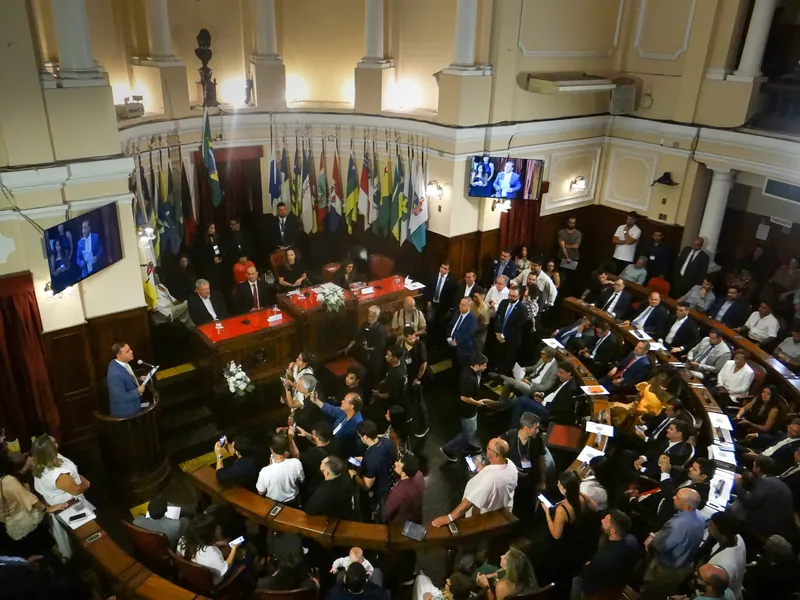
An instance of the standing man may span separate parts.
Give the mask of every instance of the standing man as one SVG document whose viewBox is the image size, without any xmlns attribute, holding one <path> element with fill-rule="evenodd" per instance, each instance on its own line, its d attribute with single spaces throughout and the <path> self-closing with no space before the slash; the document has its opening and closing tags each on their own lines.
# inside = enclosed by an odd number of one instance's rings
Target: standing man
<svg viewBox="0 0 800 600">
<path fill-rule="evenodd" d="M 580 231 L 576 229 L 576 217 L 570 216 L 566 222 L 566 228 L 559 230 L 557 234 L 558 243 L 560 250 L 561 268 L 573 271 L 577 269 L 577 264 L 580 258 L 580 254 L 579 250 L 582 239 L 582 235 Z"/>
<path fill-rule="evenodd" d="M 267 232 L 268 246 L 271 252 L 273 252 L 295 246 L 299 235 L 300 227 L 297 217 L 293 213 L 289 213 L 288 209 L 285 203 L 279 202 L 277 206 L 277 215 L 273 216 L 267 216 L 270 220 L 267 226 Z"/>
<path fill-rule="evenodd" d="M 417 308 L 414 297 L 410 296 L 406 296 L 403 300 L 403 307 L 393 314 L 391 325 L 391 332 L 399 341 L 402 337 L 406 328 L 411 327 L 417 335 L 422 335 L 426 329 L 426 321 L 425 316 L 422 311 Z"/>
<path fill-rule="evenodd" d="M 109 398 L 109 414 L 113 417 L 122 418 L 134 415 L 141 409 L 141 397 L 145 388 L 141 381 L 144 377 L 138 379 L 129 363 L 134 359 L 133 351 L 127 343 L 116 343 L 111 347 L 115 358 L 109 363 L 107 373 L 107 382 Z"/>
<path fill-rule="evenodd" d="M 265 282 L 259 280 L 259 274 L 255 266 L 252 265 L 246 268 L 246 281 L 238 284 L 236 289 L 237 311 L 240 314 L 258 310 L 270 306 L 271 302 L 270 295 Z"/>
<path fill-rule="evenodd" d="M 461 424 L 459 433 L 439 449 L 450 462 L 457 462 L 457 455 L 474 454 L 480 452 L 480 444 L 476 435 L 477 427 L 477 407 L 486 405 L 480 398 L 482 373 L 486 370 L 488 361 L 484 355 L 478 353 L 470 360 L 472 364 L 463 368 L 461 372 L 458 389 L 460 396 L 457 409 Z"/>
<path fill-rule="evenodd" d="M 398 345 L 387 347 L 385 354 L 385 361 L 387 365 L 386 377 L 380 382 L 377 389 L 373 391 L 373 397 L 386 401 L 385 406 L 400 405 L 406 410 L 406 414 L 410 416 L 412 414 L 408 406 L 405 393 L 407 381 L 407 373 L 406 364 L 403 360 L 404 354 L 403 349 Z"/>
<path fill-rule="evenodd" d="M 490 287 L 486 295 L 485 301 L 488 307 L 490 317 L 494 317 L 499 304 L 508 297 L 508 278 L 504 274 L 496 278 L 495 284 Z"/>
<path fill-rule="evenodd" d="M 188 300 L 189 315 L 194 323 L 199 326 L 210 322 L 227 318 L 227 310 L 223 299 L 219 291 L 210 289 L 210 283 L 205 279 L 198 279 L 196 283 L 195 293 L 190 296 Z"/>
<path fill-rule="evenodd" d="M 655 277 L 666 279 L 672 260 L 672 250 L 663 243 L 663 231 L 657 228 L 652 235 L 652 242 L 648 249 L 642 254 L 648 258 L 647 269 L 648 279 Z"/>
<path fill-rule="evenodd" d="M 622 272 L 627 265 L 634 262 L 636 254 L 636 248 L 641 234 L 641 230 L 636 224 L 639 215 L 634 211 L 630 211 L 627 216 L 625 224 L 618 227 L 615 232 L 612 241 L 615 247 L 613 257 L 615 260 L 618 274 Z"/>
<path fill-rule="evenodd" d="M 703 238 L 698 237 L 693 241 L 692 245 L 683 248 L 676 262 L 675 271 L 673 278 L 673 288 L 672 293 L 673 297 L 679 297 L 689 291 L 693 286 L 701 284 L 708 271 L 710 259 L 709 255 L 703 251 L 704 242 Z"/>
<path fill-rule="evenodd" d="M 520 518 L 532 517 L 534 513 L 534 498 L 545 490 L 546 460 L 546 449 L 540 430 L 540 418 L 532 412 L 523 412 L 518 422 L 520 428 L 508 430 L 502 437 L 510 449 L 506 458 L 518 468 L 518 484 L 514 497 L 515 514 Z"/>
<path fill-rule="evenodd" d="M 455 350 L 458 363 L 461 367 L 467 366 L 475 350 L 475 337 L 478 325 L 476 317 L 471 311 L 471 300 L 467 298 L 462 298 L 459 303 L 458 307 L 458 311 L 453 317 L 447 331 L 447 342 L 450 347 Z"/>
<path fill-rule="evenodd" d="M 514 171 L 515 165 L 513 160 L 507 159 L 504 165 L 504 170 L 495 178 L 494 185 L 495 192 L 494 197 L 498 198 L 511 199 L 516 198 L 522 187 L 520 175 Z"/>
<path fill-rule="evenodd" d="M 436 276 L 425 288 L 425 294 L 427 302 L 426 317 L 431 335 L 430 339 L 436 340 L 440 339 L 450 316 L 450 312 L 454 303 L 454 295 L 456 291 L 456 284 L 450 273 L 450 261 L 443 261 Z"/>
<path fill-rule="evenodd" d="M 98 234 L 91 232 L 91 227 L 89 221 L 85 220 L 81 225 L 82 236 L 78 242 L 76 256 L 77 263 L 81 270 L 81 276 L 84 278 L 93 273 L 103 268 L 102 260 L 103 246 Z"/>
<path fill-rule="evenodd" d="M 406 397 L 412 410 L 412 414 L 416 421 L 416 437 L 424 437 L 428 432 L 428 412 L 423 395 L 423 389 L 422 382 L 426 372 L 428 363 L 427 349 L 425 344 L 411 327 L 406 327 L 401 346 L 404 352 L 403 361 L 406 365 L 407 375 Z"/>
<path fill-rule="evenodd" d="M 464 280 L 458 282 L 455 297 L 455 302 L 458 302 L 461 298 L 466 297 L 471 299 L 476 291 L 480 291 L 484 293 L 481 287 L 476 285 L 477 273 L 475 269 L 470 269 L 465 272 Z"/>
<path fill-rule="evenodd" d="M 536 257 L 530 261 L 530 268 L 522 271 L 519 274 L 512 282 L 520 287 L 527 284 L 529 276 L 533 273 L 536 277 L 536 284 L 542 293 L 541 297 L 543 302 L 539 302 L 539 308 L 542 313 L 554 305 L 558 294 L 558 290 L 549 275 L 542 271 L 542 266 L 546 260 L 542 257 Z"/>
<path fill-rule="evenodd" d="M 500 303 L 496 314 L 495 325 L 495 334 L 498 344 L 498 355 L 495 360 L 498 374 L 510 375 L 522 342 L 523 326 L 527 320 L 527 312 L 520 301 L 520 291 L 518 287 L 514 286 L 509 289 L 508 298 Z"/>
<path fill-rule="evenodd" d="M 510 248 L 506 248 L 501 251 L 500 258 L 493 261 L 491 270 L 486 278 L 486 286 L 487 288 L 502 275 L 505 275 L 509 281 L 515 278 L 517 274 L 517 268 L 512 258 L 512 253 Z"/>
<path fill-rule="evenodd" d="M 241 219 L 237 217 L 229 219 L 230 232 L 227 239 L 227 248 L 226 255 L 229 257 L 253 257 L 253 242 L 251 232 L 241 229 Z"/>
</svg>

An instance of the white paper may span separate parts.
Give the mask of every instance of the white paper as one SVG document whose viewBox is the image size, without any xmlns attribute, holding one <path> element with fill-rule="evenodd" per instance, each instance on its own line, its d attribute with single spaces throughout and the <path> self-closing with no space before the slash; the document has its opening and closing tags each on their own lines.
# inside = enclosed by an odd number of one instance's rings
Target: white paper
<svg viewBox="0 0 800 600">
<path fill-rule="evenodd" d="M 525 369 L 517 363 L 515 363 L 513 368 L 512 373 L 514 377 L 517 381 L 522 381 L 525 375 Z"/>
<path fill-rule="evenodd" d="M 404 287 L 409 290 L 417 290 L 425 288 L 425 285 L 419 282 L 406 282 L 406 283 Z"/>
<path fill-rule="evenodd" d="M 708 414 L 712 427 L 724 429 L 729 430 L 733 430 L 733 427 L 728 416 L 724 414 L 718 413 L 709 413 Z"/>
<path fill-rule="evenodd" d="M 580 453 L 577 458 L 580 462 L 587 463 L 593 458 L 597 456 L 602 456 L 605 454 L 603 451 L 587 445 L 583 449 Z"/>
<path fill-rule="evenodd" d="M 650 350 L 653 351 L 665 351 L 668 349 L 660 342 L 654 341 L 650 341 Z"/>
<path fill-rule="evenodd" d="M 614 427 L 606 424 L 598 423 L 587 420 L 585 428 L 587 432 L 606 436 L 610 437 L 614 437 Z"/>
<path fill-rule="evenodd" d="M 737 465 L 735 453 L 723 450 L 722 448 L 717 445 L 712 445 L 710 448 L 711 458 L 732 465 Z"/>
<path fill-rule="evenodd" d="M 563 349 L 564 347 L 557 339 L 553 338 L 547 338 L 542 340 L 543 343 L 548 346 L 555 349 Z"/>
<path fill-rule="evenodd" d="M 756 239 L 761 240 L 767 240 L 770 229 L 769 224 L 759 224 L 755 236 Z"/>
<path fill-rule="evenodd" d="M 64 525 L 72 529 L 75 529 L 95 519 L 94 507 L 87 502 L 79 502 L 56 514 L 58 518 Z M 80 513 L 85 513 L 85 517 L 79 520 L 70 522 L 69 518 Z"/>
<path fill-rule="evenodd" d="M 181 512 L 181 507 L 179 506 L 168 505 L 166 513 L 166 517 L 172 519 L 176 520 L 180 518 Z"/>
<path fill-rule="evenodd" d="M 325 288 L 322 286 L 317 286 L 309 289 L 316 294 L 319 294 L 323 292 Z"/>
<path fill-rule="evenodd" d="M 291 296 L 298 295 L 300 294 L 300 290 L 295 289 L 293 290 L 289 290 L 291 291 L 287 292 L 287 296 Z"/>
<path fill-rule="evenodd" d="M 374 289 L 372 286 L 368 286 L 361 289 L 360 291 L 362 295 L 367 295 L 372 294 L 374 293 Z"/>
<path fill-rule="evenodd" d="M 282 320 L 282 313 L 278 313 L 276 314 L 270 315 L 267 319 L 268 322 L 274 322 Z"/>
<path fill-rule="evenodd" d="M 637 339 L 644 340 L 652 340 L 652 337 L 644 331 L 638 329 L 634 329 L 630 331 Z"/>
<path fill-rule="evenodd" d="M 160 368 L 157 364 L 147 375 L 143 381 L 142 381 L 141 385 L 146 386 L 146 385 L 157 371 Z"/>
<path fill-rule="evenodd" d="M 563 269 L 572 270 L 576 270 L 578 266 L 578 261 L 574 261 L 567 262 L 566 259 L 562 259 L 560 263 L 560 267 Z"/>
<path fill-rule="evenodd" d="M 608 390 L 601 385 L 597 385 L 587 386 L 580 386 L 583 392 L 588 395 L 605 395 L 609 394 Z"/>
</svg>

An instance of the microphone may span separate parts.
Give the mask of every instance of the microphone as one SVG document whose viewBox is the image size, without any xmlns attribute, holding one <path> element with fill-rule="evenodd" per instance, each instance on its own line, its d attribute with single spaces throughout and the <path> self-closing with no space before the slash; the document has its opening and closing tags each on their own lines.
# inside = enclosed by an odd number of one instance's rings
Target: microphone
<svg viewBox="0 0 800 600">
<path fill-rule="evenodd" d="M 155 366 L 144 361 L 140 359 L 138 359 L 137 362 L 138 365 L 143 365 L 147 366 L 151 368 L 155 368 Z"/>
</svg>

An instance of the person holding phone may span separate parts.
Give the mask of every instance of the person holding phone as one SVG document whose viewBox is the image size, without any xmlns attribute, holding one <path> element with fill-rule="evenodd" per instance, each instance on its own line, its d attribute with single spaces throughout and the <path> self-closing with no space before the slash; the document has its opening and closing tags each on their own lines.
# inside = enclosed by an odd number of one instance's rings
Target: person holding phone
<svg viewBox="0 0 800 600">
<path fill-rule="evenodd" d="M 546 453 L 544 442 L 540 433 L 540 418 L 533 412 L 523 412 L 520 418 L 518 429 L 506 432 L 502 437 L 509 446 L 508 460 L 517 466 L 518 474 L 518 484 L 515 494 L 515 515 L 522 519 L 533 516 L 533 503 L 528 504 L 533 495 L 539 494 L 545 489 Z"/>
<path fill-rule="evenodd" d="M 231 483 L 240 485 L 249 489 L 254 490 L 259 471 L 259 467 L 254 446 L 248 437 L 244 435 L 238 435 L 231 441 L 225 436 L 215 444 L 214 452 L 216 457 L 216 478 L 219 483 Z"/>
<path fill-rule="evenodd" d="M 185 534 L 178 542 L 177 551 L 180 556 L 211 571 L 214 585 L 219 585 L 236 560 L 237 550 L 244 541 L 239 539 L 230 542 L 230 551 L 226 559 L 221 549 L 216 545 L 217 523 L 213 516 L 206 514 L 198 514 L 190 523 Z"/>
</svg>

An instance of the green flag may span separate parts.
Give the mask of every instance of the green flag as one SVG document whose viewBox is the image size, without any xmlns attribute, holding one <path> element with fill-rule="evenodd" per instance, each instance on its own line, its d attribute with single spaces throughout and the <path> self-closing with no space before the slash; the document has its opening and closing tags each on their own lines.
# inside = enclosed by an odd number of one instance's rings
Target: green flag
<svg viewBox="0 0 800 600">
<path fill-rule="evenodd" d="M 222 194 L 214 154 L 212 137 L 208 112 L 208 107 L 204 107 L 204 120 L 202 142 L 202 152 L 203 160 L 208 176 L 208 183 L 211 196 L 212 205 L 217 208 L 222 200 Z"/>
<path fill-rule="evenodd" d="M 404 189 L 405 184 L 404 177 L 404 171 L 402 161 L 398 152 L 395 169 L 394 184 L 392 194 L 391 211 L 390 215 L 391 219 L 392 234 L 398 241 L 402 243 L 401 236 L 401 231 L 403 215 L 403 208 L 405 204 Z"/>
</svg>

